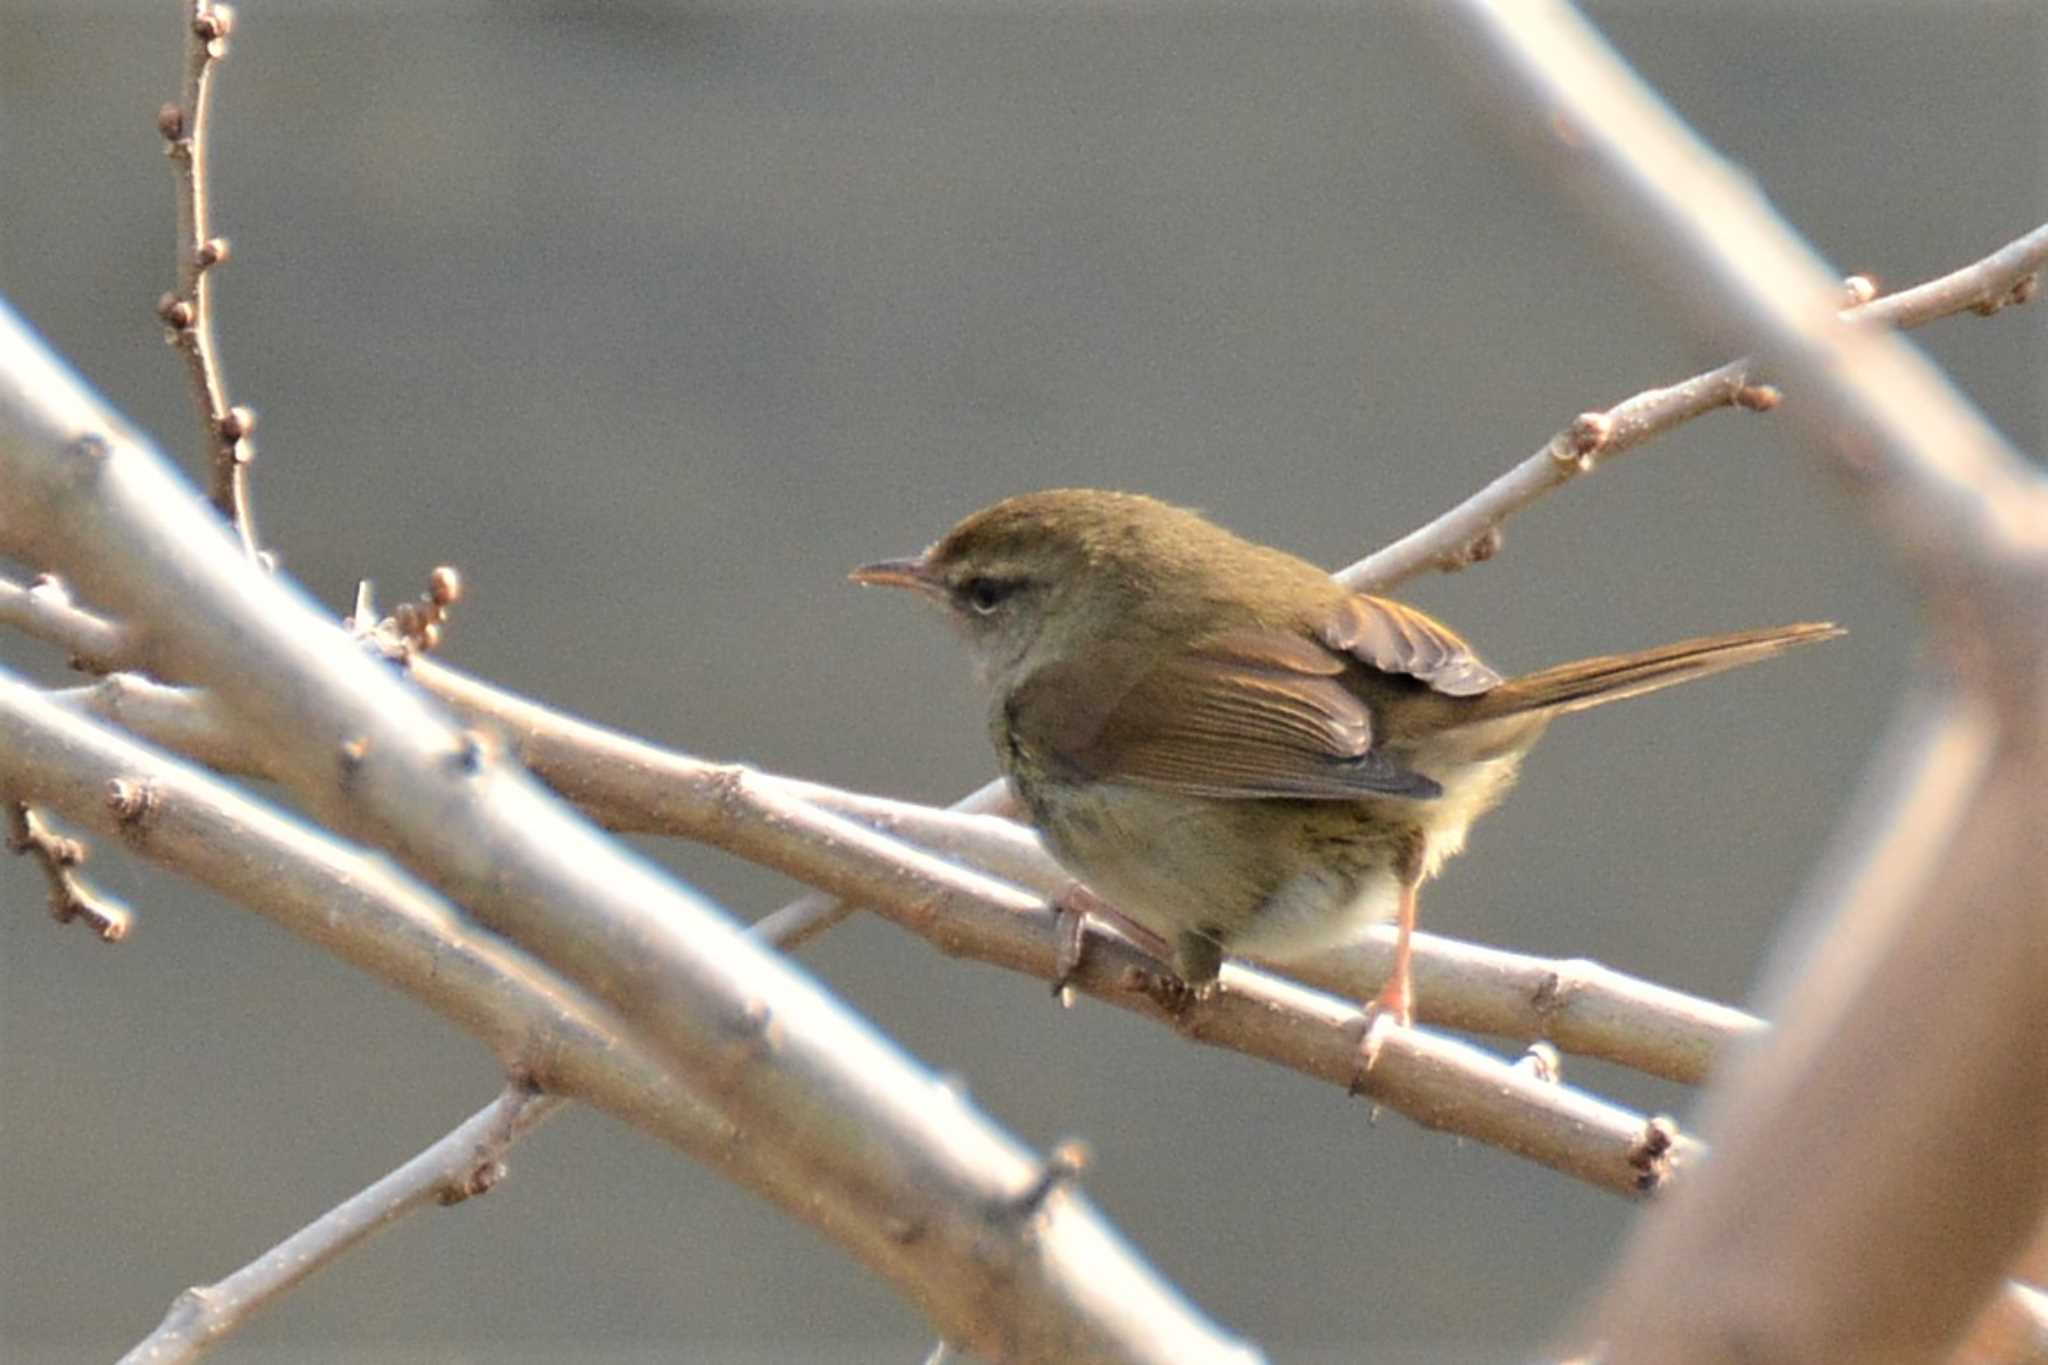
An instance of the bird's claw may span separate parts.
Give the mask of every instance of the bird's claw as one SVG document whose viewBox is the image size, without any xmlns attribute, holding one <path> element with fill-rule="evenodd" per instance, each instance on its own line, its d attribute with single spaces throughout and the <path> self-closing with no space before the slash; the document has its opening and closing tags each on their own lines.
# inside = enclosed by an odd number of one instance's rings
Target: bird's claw
<svg viewBox="0 0 2048 1365">
<path fill-rule="evenodd" d="M 1378 1059 L 1391 1030 L 1412 1027 L 1412 1002 L 1406 1005 L 1397 997 L 1390 1000 L 1388 991 L 1383 991 L 1381 995 L 1365 1006 L 1362 1015 L 1363 1024 L 1357 1051 L 1357 1066 L 1347 1088 L 1348 1095 L 1354 1098 L 1364 1093 L 1367 1079 Z"/>
<path fill-rule="evenodd" d="M 1071 1008 L 1074 997 L 1074 980 L 1085 958 L 1088 930 L 1089 902 L 1096 898 L 1077 884 L 1054 901 L 1057 943 L 1054 974 L 1051 983 L 1051 993 L 1063 1007 Z"/>
</svg>

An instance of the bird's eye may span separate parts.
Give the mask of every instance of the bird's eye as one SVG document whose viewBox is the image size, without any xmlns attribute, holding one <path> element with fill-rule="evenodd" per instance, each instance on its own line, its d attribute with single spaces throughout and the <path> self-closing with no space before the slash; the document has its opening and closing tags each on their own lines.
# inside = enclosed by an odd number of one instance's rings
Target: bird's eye
<svg viewBox="0 0 2048 1365">
<path fill-rule="evenodd" d="M 980 615 L 990 615 L 1022 585 L 1019 580 L 977 576 L 967 580 L 960 588 L 960 598 L 971 610 Z"/>
</svg>

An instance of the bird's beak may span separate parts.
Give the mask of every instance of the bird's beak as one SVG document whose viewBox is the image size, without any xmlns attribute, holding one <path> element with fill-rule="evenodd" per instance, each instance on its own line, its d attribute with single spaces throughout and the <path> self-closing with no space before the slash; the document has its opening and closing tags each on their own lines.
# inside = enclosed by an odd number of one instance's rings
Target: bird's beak
<svg viewBox="0 0 2048 1365">
<path fill-rule="evenodd" d="M 849 575 L 850 580 L 865 586 L 888 586 L 913 589 L 941 598 L 945 596 L 944 586 L 932 574 L 924 556 L 913 558 L 880 561 L 856 568 Z"/>
</svg>

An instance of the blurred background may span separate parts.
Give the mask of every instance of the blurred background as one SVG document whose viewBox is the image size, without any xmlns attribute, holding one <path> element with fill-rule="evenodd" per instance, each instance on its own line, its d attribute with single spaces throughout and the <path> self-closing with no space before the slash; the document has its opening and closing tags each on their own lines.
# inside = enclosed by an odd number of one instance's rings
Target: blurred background
<svg viewBox="0 0 2048 1365">
<path fill-rule="evenodd" d="M 509 687 L 690 752 L 920 800 L 950 801 L 993 771 L 966 662 L 933 614 L 844 583 L 850 565 L 919 549 L 963 513 L 1009 492 L 1067 483 L 1153 491 L 1335 567 L 1469 494 L 1572 417 L 1732 355 L 1688 344 L 1622 253 L 1502 150 L 1456 71 L 1392 6 L 1287 4 L 249 4 L 218 85 L 215 214 L 235 253 L 217 288 L 230 390 L 258 411 L 258 524 L 291 575 L 340 613 L 364 576 L 395 602 L 447 561 L 468 580 L 447 657 Z M 1783 418 L 1717 413 L 1520 518 L 1494 563 L 1404 589 L 1511 671 L 1712 630 L 1833 617 L 1845 642 L 1557 727 L 1511 800 L 1424 899 L 1424 927 L 1520 950 L 1582 956 L 1720 1000 L 1745 998 L 1893 710 L 1918 638 L 1904 588 L 1803 458 Z M 102 849 L 91 870 L 142 917 L 118 949 L 48 921 L 35 867 L 0 859 L 0 1357 L 37 1363 L 108 1360 L 149 1330 L 181 1287 L 218 1277 L 439 1136 L 496 1090 L 492 1059 L 418 1006 L 246 913 Z M 1507 1156 L 1430 1134 L 1287 1072 L 1204 1049 L 1094 1003 L 1057 1011 L 1039 983 L 949 960 L 877 920 L 855 919 L 804 955 L 823 980 L 1030 1143 L 1088 1138 L 1091 1195 L 1193 1300 L 1284 1362 L 1520 1359 L 1603 1272 L 1637 1210 Z M 820 1238 L 607 1118 L 577 1111 L 525 1143 L 491 1197 L 411 1221 L 310 1283 L 220 1352 L 223 1360 L 916 1362 L 931 1345 L 922 1320 Z M 1640 70 L 1840 267 L 1906 285 L 1974 259 L 2048 217 L 2042 154 L 2048 17 L 2027 4 L 1756 4 L 1597 6 L 1593 11 Z M 153 118 L 180 78 L 178 4 L 1 2 L 0 290 L 124 412 L 190 461 L 199 447 L 184 378 L 151 312 L 172 277 L 172 189 Z M 2019 445 L 2041 449 L 2048 310 L 2038 307 L 1916 334 Z M 650 842 L 646 851 L 747 918 L 798 888 L 703 848 Z M 1687 1111 L 1687 1093 L 1581 1063 L 1566 1076 L 1637 1106 Z M 0 636 L 0 664 L 61 680 L 53 652 Z"/>
</svg>

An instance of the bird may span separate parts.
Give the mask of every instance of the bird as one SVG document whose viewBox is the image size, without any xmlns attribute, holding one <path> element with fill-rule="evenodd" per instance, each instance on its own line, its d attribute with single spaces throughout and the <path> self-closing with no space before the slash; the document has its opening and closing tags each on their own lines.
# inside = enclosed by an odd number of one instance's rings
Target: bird
<svg viewBox="0 0 2048 1365">
<path fill-rule="evenodd" d="M 1826 621 L 1720 634 L 1502 677 L 1451 629 L 1409 605 L 1347 588 L 1305 558 L 1239 536 L 1194 511 L 1141 494 L 1074 487 L 1019 494 L 970 514 L 919 555 L 864 564 L 849 575 L 858 584 L 907 588 L 941 605 L 963 634 L 989 699 L 988 734 L 1009 784 L 1056 860 L 1136 935 L 1189 989 L 1212 990 L 1226 954 L 1286 965 L 1358 938 L 1375 922 L 1396 921 L 1395 965 L 1367 1015 L 1413 1023 L 1412 941 L 1419 888 L 1464 848 L 1471 825 L 1506 796 L 1526 754 L 1556 716 L 1739 667 L 1843 632 Z M 1071 953 L 1062 945 L 1061 979 L 1078 964 L 1083 920 L 1076 917 Z"/>
</svg>

